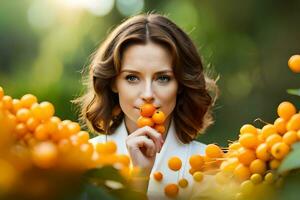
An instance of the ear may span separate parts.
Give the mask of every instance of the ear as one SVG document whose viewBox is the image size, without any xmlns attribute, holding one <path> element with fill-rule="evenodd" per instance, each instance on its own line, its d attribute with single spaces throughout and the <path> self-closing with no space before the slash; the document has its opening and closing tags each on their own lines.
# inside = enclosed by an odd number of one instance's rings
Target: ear
<svg viewBox="0 0 300 200">
<path fill-rule="evenodd" d="M 113 81 L 110 85 L 111 89 L 114 93 L 118 93 L 118 92 L 115 81 Z"/>
</svg>

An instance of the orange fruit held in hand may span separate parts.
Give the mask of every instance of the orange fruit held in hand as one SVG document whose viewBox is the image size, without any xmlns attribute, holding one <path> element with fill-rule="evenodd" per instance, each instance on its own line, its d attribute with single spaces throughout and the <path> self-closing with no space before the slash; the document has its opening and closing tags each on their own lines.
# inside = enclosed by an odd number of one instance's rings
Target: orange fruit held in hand
<svg viewBox="0 0 300 200">
<path fill-rule="evenodd" d="M 300 73 L 300 55 L 293 55 L 293 57 L 292 55 L 288 61 L 288 65 L 291 70 L 296 73 Z"/>
<path fill-rule="evenodd" d="M 155 130 L 162 134 L 165 132 L 165 128 L 164 125 L 156 124 L 154 127 Z"/>
<path fill-rule="evenodd" d="M 140 116 L 137 121 L 138 128 L 139 127 L 150 126 L 151 128 L 154 124 L 154 123 L 152 119 L 153 118 L 151 118 Z"/>
<path fill-rule="evenodd" d="M 142 105 L 140 109 L 140 112 L 141 116 L 146 117 L 152 117 L 152 116 L 154 113 L 156 109 L 152 104 L 147 103 L 143 105 Z"/>
<path fill-rule="evenodd" d="M 152 119 L 154 123 L 159 124 L 163 124 L 165 120 L 165 118 L 166 118 L 164 113 L 161 111 L 160 110 L 156 111 L 152 116 Z"/>
<path fill-rule="evenodd" d="M 168 165 L 171 170 L 176 171 L 180 170 L 181 166 L 182 166 L 182 162 L 181 162 L 180 158 L 179 158 L 175 156 L 173 157 L 171 157 L 168 162 Z"/>
</svg>

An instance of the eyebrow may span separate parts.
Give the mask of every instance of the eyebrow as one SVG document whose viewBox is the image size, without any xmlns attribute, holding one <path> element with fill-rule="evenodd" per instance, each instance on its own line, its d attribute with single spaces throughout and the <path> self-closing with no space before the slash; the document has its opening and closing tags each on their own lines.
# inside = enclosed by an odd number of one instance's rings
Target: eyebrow
<svg viewBox="0 0 300 200">
<path fill-rule="evenodd" d="M 129 69 L 125 69 L 120 71 L 122 72 L 120 73 L 125 72 L 130 72 L 140 74 L 140 72 L 135 70 Z M 168 72 L 174 72 L 171 70 L 162 70 L 155 73 L 156 74 L 160 74 Z"/>
</svg>

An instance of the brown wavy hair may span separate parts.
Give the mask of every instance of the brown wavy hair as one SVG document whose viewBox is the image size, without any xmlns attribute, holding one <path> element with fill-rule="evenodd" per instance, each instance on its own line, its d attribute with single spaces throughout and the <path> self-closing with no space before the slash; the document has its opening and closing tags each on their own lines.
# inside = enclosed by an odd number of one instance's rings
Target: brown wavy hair
<svg viewBox="0 0 300 200">
<path fill-rule="evenodd" d="M 168 48 L 172 54 L 174 75 L 179 85 L 179 91 L 177 97 L 177 103 L 173 112 L 173 119 L 175 123 L 175 127 L 178 138 L 184 143 L 188 143 L 195 139 L 198 134 L 203 132 L 213 121 L 211 110 L 217 96 L 217 87 L 215 81 L 207 77 L 204 73 L 201 59 L 193 42 L 185 32 L 165 16 L 158 14 L 141 14 L 128 19 L 114 29 L 96 51 L 92 57 L 91 63 L 88 70 L 89 72 L 87 79 L 88 88 L 86 93 L 74 101 L 81 106 L 81 119 L 93 130 L 99 133 L 106 134 L 112 134 L 122 121 L 125 114 L 120 110 L 118 94 L 112 91 L 111 86 L 116 77 L 120 72 L 122 55 L 124 51 L 129 45 L 136 44 L 144 44 L 150 41 L 164 46 Z M 212 98 L 210 91 L 214 91 L 215 98 Z"/>
</svg>

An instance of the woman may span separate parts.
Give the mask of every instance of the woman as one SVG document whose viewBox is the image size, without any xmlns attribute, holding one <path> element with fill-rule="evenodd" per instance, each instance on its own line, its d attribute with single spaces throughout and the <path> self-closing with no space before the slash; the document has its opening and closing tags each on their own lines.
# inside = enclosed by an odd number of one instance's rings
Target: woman
<svg viewBox="0 0 300 200">
<path fill-rule="evenodd" d="M 156 14 L 149 14 L 135 16 L 127 20 L 117 27 L 107 38 L 95 53 L 89 69 L 89 90 L 80 100 L 82 108 L 82 118 L 96 131 L 102 134 L 90 140 L 93 144 L 113 139 L 118 145 L 118 153 L 124 153 L 129 155 L 133 165 L 142 168 L 145 176 L 151 177 L 146 188 L 148 196 L 154 198 L 161 198 L 164 194 L 164 185 L 171 183 L 177 183 L 179 178 L 185 177 L 192 184 L 192 177 L 189 173 L 189 156 L 204 153 L 205 145 L 195 140 L 198 134 L 206 129 L 212 122 L 210 110 L 214 101 L 209 94 L 207 80 L 203 72 L 203 68 L 200 57 L 195 46 L 188 35 L 166 17 Z M 139 107 L 146 103 L 150 103 L 166 114 L 164 125 L 167 129 L 163 135 L 159 133 L 154 129 L 148 126 L 140 128 L 135 124 L 140 114 Z M 168 159 L 173 156 L 178 156 L 182 162 L 182 168 L 178 173 L 168 169 Z M 153 172 L 161 171 L 164 177 L 160 183 L 152 178 Z M 179 197 L 183 197 L 194 188 L 188 187 L 179 191 Z M 202 192 L 205 186 L 200 186 Z"/>
</svg>

